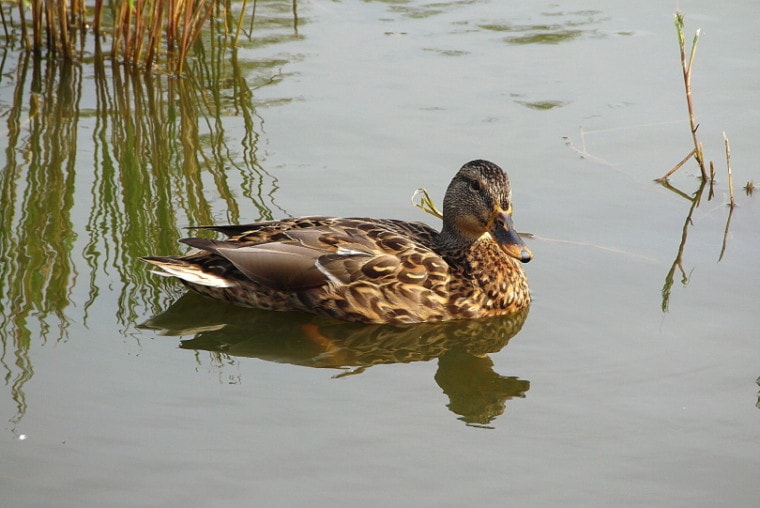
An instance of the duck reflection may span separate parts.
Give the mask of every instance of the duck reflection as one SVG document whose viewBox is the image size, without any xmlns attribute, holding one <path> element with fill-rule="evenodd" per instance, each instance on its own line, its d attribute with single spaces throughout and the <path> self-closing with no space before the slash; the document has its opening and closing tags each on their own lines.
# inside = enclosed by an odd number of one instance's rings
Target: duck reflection
<svg viewBox="0 0 760 508">
<path fill-rule="evenodd" d="M 424 361 L 438 358 L 438 368 L 435 379 L 450 401 L 448 408 L 467 424 L 486 426 L 505 411 L 506 401 L 516 397 L 524 397 L 530 385 L 528 381 L 501 375 L 493 370 L 493 361 L 486 355 L 500 351 L 521 328 L 528 314 L 528 309 L 510 315 L 487 319 L 405 325 L 370 325 L 338 322 L 300 313 L 290 312 L 277 313 L 237 307 L 212 301 L 189 291 L 166 310 L 140 326 L 158 331 L 166 336 L 194 336 L 179 343 L 182 349 L 202 350 L 240 357 L 247 357 L 311 367 L 343 369 L 336 377 L 359 374 L 372 365 Z"/>
</svg>

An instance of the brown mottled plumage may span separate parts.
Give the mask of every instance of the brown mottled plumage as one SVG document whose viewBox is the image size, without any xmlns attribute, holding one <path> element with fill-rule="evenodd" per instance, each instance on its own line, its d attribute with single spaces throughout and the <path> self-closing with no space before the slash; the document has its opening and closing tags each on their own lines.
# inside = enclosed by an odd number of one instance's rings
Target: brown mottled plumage
<svg viewBox="0 0 760 508">
<path fill-rule="evenodd" d="M 380 323 L 405 323 L 477 318 L 506 314 L 528 307 L 531 295 L 520 263 L 529 261 L 532 255 L 513 227 L 510 183 L 505 173 L 496 164 L 478 159 L 464 165 L 450 183 L 443 202 L 443 227 L 440 233 L 423 223 L 384 219 L 316 217 L 295 218 L 243 225 L 201 227 L 225 233 L 227 240 L 192 238 L 180 240 L 200 251 L 183 257 L 157 256 L 142 259 L 161 268 L 160 274 L 177 277 L 190 288 L 213 298 L 258 308 L 276 310 L 301 310 L 348 321 Z"/>
</svg>

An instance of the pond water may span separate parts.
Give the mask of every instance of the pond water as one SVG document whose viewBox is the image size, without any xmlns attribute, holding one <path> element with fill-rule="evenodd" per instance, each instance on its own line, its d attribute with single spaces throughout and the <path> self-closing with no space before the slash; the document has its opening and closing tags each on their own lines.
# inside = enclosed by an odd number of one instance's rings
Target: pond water
<svg viewBox="0 0 760 508">
<path fill-rule="evenodd" d="M 191 63 L 186 79 L 139 75 L 88 59 L 76 66 L 5 51 L 0 81 L 2 225 L 0 229 L 0 489 L 6 506 L 445 506 L 484 505 L 549 506 L 754 506 L 760 496 L 760 297 L 760 196 L 744 193 L 747 181 L 760 182 L 760 116 L 759 3 L 554 1 L 258 2 L 254 33 L 233 55 L 215 47 Z M 362 215 L 438 222 L 409 204 L 412 191 L 424 186 L 439 203 L 450 178 L 464 162 L 485 157 L 505 167 L 513 181 L 516 226 L 527 234 L 535 259 L 525 267 L 535 299 L 528 314 L 490 321 L 409 327 L 324 326 L 330 348 L 309 339 L 310 316 L 259 312 L 208 301 L 150 273 L 138 256 L 181 253 L 185 226 L 313 214 Z M 673 15 L 677 7 L 686 13 L 687 39 L 701 27 L 692 86 L 700 140 L 716 169 L 716 184 L 700 190 L 698 165 L 691 159 L 663 186 L 653 182 L 692 150 Z M 736 209 L 730 210 L 723 132 L 730 141 Z"/>
</svg>

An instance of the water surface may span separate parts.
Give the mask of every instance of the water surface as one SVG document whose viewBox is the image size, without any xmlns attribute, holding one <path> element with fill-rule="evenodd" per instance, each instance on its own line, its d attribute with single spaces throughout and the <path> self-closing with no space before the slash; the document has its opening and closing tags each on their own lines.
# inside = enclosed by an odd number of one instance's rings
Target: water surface
<svg viewBox="0 0 760 508">
<path fill-rule="evenodd" d="M 702 27 L 693 83 L 700 138 L 718 173 L 714 187 L 700 189 L 696 163 L 686 163 L 665 188 L 653 182 L 692 150 L 670 4 L 611 5 L 607 2 L 410 2 L 298 2 L 296 18 L 289 2 L 258 2 L 254 35 L 236 51 L 193 61 L 186 79 L 143 75 L 89 61 L 73 66 L 7 52 L 0 80 L 0 116 L 3 120 L 0 247 L 0 422 L 0 489 L 12 506 L 314 505 L 355 504 L 364 506 L 569 505 L 752 506 L 760 494 L 758 292 L 759 198 L 741 190 L 749 179 L 759 183 L 758 157 L 760 38 L 752 22 L 760 12 L 753 3 L 680 2 L 689 32 Z M 535 299 L 529 313 L 512 319 L 420 327 L 327 326 L 316 336 L 309 316 L 249 311 L 207 301 L 149 273 L 139 255 L 182 252 L 183 226 L 320 213 L 437 221 L 409 204 L 413 190 L 424 186 L 438 202 L 457 167 L 473 158 L 488 158 L 503 166 L 513 179 L 516 226 L 530 234 L 535 260 L 525 267 Z M 723 131 L 729 136 L 737 207 L 729 214 Z"/>
</svg>

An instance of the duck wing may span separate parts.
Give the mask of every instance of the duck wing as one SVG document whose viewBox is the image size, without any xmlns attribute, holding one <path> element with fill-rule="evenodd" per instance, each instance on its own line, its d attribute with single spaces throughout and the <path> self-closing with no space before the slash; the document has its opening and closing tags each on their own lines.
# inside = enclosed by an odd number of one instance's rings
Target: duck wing
<svg viewBox="0 0 760 508">
<path fill-rule="evenodd" d="M 425 283 L 431 271 L 445 272 L 447 264 L 435 252 L 406 235 L 406 231 L 396 231 L 391 225 L 379 223 L 374 224 L 355 219 L 323 220 L 289 229 L 277 228 L 273 224 L 255 225 L 256 229 L 239 230 L 229 240 L 213 240 L 187 237 L 180 242 L 225 258 L 246 277 L 257 284 L 280 291 L 301 291 L 324 286 L 335 288 L 365 281 L 380 285 L 384 283 L 401 282 L 414 285 Z"/>
</svg>

